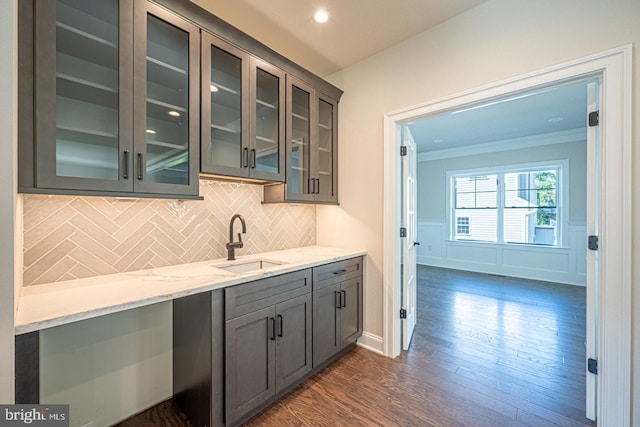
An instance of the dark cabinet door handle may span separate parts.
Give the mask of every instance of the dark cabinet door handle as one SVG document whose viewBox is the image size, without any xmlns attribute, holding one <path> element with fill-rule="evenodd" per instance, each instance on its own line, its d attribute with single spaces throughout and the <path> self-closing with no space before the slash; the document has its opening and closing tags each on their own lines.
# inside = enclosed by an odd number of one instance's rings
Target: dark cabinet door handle
<svg viewBox="0 0 640 427">
<path fill-rule="evenodd" d="M 143 180 L 144 176 L 143 171 L 144 164 L 143 159 L 143 154 L 144 153 L 140 152 L 138 154 L 138 177 L 137 175 L 138 180 Z"/>
<path fill-rule="evenodd" d="M 345 308 L 346 306 L 346 291 L 342 290 L 341 293 L 342 297 L 341 298 L 341 308 Z"/>
<path fill-rule="evenodd" d="M 128 178 L 129 180 L 129 150 L 124 150 L 123 153 L 123 161 L 124 165 L 123 170 L 123 179 L 127 180 Z"/>
<path fill-rule="evenodd" d="M 251 151 L 251 168 L 255 168 L 256 166 L 256 151 L 257 150 L 253 149 Z"/>
<path fill-rule="evenodd" d="M 318 178 L 315 180 L 317 181 L 316 190 L 316 194 L 320 194 L 320 179 Z"/>
<path fill-rule="evenodd" d="M 277 315 L 279 322 L 279 327 L 277 335 L 279 337 L 283 337 L 283 316 L 281 315 Z"/>
<path fill-rule="evenodd" d="M 248 148 L 246 147 L 244 147 L 243 152 L 243 167 L 248 167 L 248 156 L 249 158 L 248 152 Z"/>
<path fill-rule="evenodd" d="M 271 331 L 270 340 L 275 340 L 276 338 L 276 322 L 275 318 L 271 317 L 269 319 L 271 323 Z"/>
<path fill-rule="evenodd" d="M 341 309 L 342 307 L 342 295 L 340 291 L 335 291 L 336 307 L 337 309 Z"/>
</svg>

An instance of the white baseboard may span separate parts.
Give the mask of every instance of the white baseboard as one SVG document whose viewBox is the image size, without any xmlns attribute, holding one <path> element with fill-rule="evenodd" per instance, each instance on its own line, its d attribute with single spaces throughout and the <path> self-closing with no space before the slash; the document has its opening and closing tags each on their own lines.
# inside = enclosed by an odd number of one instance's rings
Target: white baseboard
<svg viewBox="0 0 640 427">
<path fill-rule="evenodd" d="M 367 332 L 363 332 L 363 335 L 358 339 L 357 344 L 359 346 L 382 355 L 385 355 L 383 350 L 384 346 L 383 338 L 372 334 Z"/>
</svg>

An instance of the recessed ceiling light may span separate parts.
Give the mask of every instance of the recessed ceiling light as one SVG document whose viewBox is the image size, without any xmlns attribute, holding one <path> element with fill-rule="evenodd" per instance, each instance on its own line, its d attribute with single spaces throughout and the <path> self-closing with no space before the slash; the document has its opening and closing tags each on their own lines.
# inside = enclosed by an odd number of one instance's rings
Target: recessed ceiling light
<svg viewBox="0 0 640 427">
<path fill-rule="evenodd" d="M 210 84 L 210 90 L 213 94 L 213 92 L 218 92 L 219 90 L 220 89 L 216 86 L 212 84 L 211 86 Z"/>
<path fill-rule="evenodd" d="M 169 112 L 168 114 L 173 117 L 180 117 L 180 113 L 176 111 L 172 111 L 174 110 L 170 111 Z"/>
<path fill-rule="evenodd" d="M 548 120 L 549 123 L 557 123 L 562 121 L 565 119 L 562 117 L 553 117 Z"/>
<path fill-rule="evenodd" d="M 315 21 L 319 23 L 323 23 L 327 21 L 329 17 L 328 13 L 324 10 L 321 9 L 316 12 L 314 16 Z"/>
</svg>

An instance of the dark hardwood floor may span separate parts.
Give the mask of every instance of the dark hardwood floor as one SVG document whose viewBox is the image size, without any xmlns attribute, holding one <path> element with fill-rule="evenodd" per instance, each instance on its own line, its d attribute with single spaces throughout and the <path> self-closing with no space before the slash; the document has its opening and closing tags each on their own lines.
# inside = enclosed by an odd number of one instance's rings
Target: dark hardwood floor
<svg viewBox="0 0 640 427">
<path fill-rule="evenodd" d="M 248 422 L 245 426 L 422 426 L 445 427 L 464 426 L 483 427 L 512 426 L 594 426 L 584 417 L 585 385 L 585 288 L 418 266 L 418 310 L 417 327 L 409 350 L 394 360 L 359 348 L 311 378 L 275 404 Z M 179 410 L 169 401 L 123 423 L 123 427 L 188 425 Z"/>
</svg>

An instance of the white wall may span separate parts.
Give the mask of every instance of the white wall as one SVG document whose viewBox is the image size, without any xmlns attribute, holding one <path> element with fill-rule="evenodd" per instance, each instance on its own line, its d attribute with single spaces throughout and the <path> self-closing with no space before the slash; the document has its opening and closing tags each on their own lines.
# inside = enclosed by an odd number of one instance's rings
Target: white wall
<svg viewBox="0 0 640 427">
<path fill-rule="evenodd" d="M 17 0 L 3 0 L 0 6 L 0 62 L 0 129 L 0 243 L 0 322 L 0 381 L 0 403 L 14 403 L 14 336 L 13 327 L 15 307 L 14 302 L 17 281 L 15 275 L 17 270 L 15 251 L 15 246 L 10 244 L 16 237 L 16 221 L 18 221 L 19 205 L 15 191 L 17 186 L 15 165 L 17 152 L 16 145 L 16 68 L 17 64 L 16 49 L 16 31 L 15 18 L 17 10 Z"/>
<path fill-rule="evenodd" d="M 640 40 L 640 2 L 624 0 L 566 0 L 560 1 L 490 0 L 482 5 L 331 76 L 330 80 L 345 91 L 340 104 L 339 190 L 341 205 L 318 210 L 318 243 L 367 249 L 369 256 L 365 279 L 365 331 L 381 338 L 383 331 L 383 294 L 391 292 L 392 284 L 382 284 L 383 221 L 383 114 L 427 102 L 557 64 L 631 43 L 637 44 Z M 636 316 L 634 328 L 634 425 L 640 425 L 640 316 Z M 633 117 L 637 120 L 640 97 L 640 55 L 634 45 Z M 640 188 L 640 150 L 633 150 L 633 193 L 637 195 Z M 640 253 L 640 227 L 635 227 L 633 257 Z M 640 293 L 634 288 L 634 313 L 640 312 Z M 639 128 L 636 120 L 633 131 L 634 148 L 640 144 Z M 633 200 L 634 217 L 640 216 L 640 197 Z M 640 283 L 640 264 L 634 263 L 634 283 Z"/>
<path fill-rule="evenodd" d="M 578 285 L 586 285 L 586 141 L 582 140 L 512 150 L 506 149 L 501 151 L 420 161 L 417 166 L 418 206 L 418 240 L 422 243 L 417 249 L 417 260 L 419 264 L 467 270 Z M 447 171 L 479 169 L 530 163 L 565 160 L 566 164 L 563 171 L 562 188 L 559 193 L 562 198 L 561 227 L 562 247 L 498 244 L 477 242 L 451 241 L 450 233 L 451 227 L 447 217 Z M 538 140 L 544 142 L 550 136 L 541 135 L 529 139 L 533 145 Z"/>
</svg>

